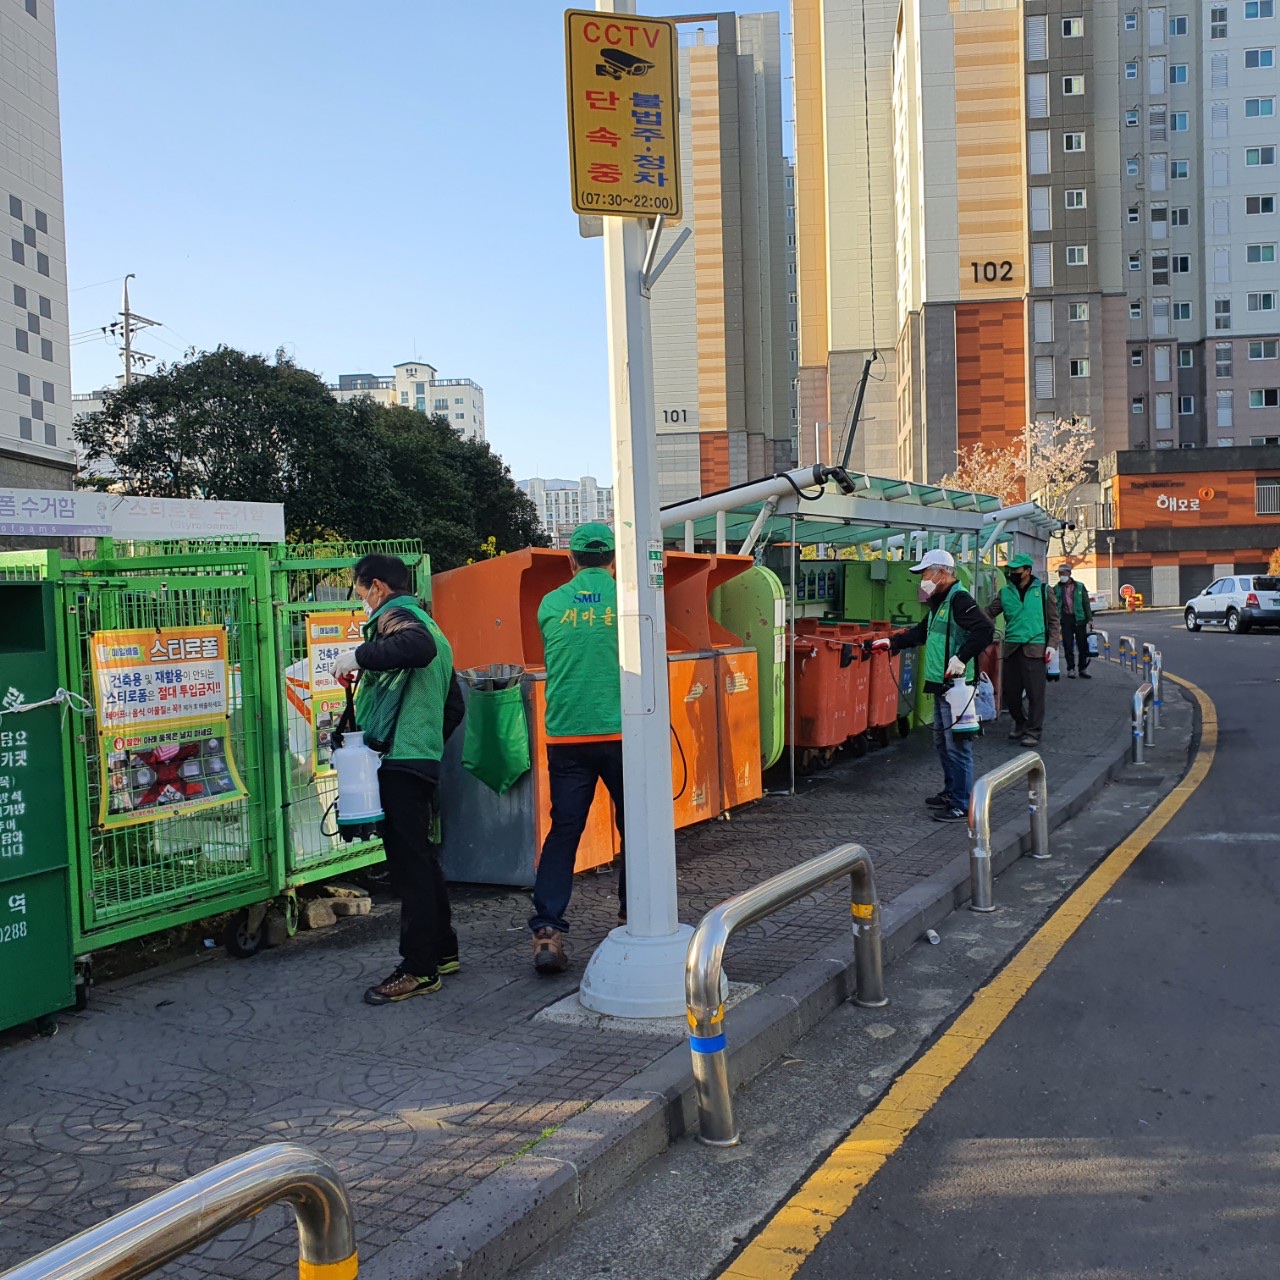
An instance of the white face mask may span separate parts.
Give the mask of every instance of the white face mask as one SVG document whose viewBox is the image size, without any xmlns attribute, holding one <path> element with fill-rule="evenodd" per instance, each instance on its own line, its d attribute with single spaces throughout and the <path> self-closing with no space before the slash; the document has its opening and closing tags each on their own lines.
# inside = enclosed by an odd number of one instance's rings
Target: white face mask
<svg viewBox="0 0 1280 1280">
<path fill-rule="evenodd" d="M 372 616 L 374 609 L 370 602 L 367 599 L 362 602 L 362 608 L 366 617 Z"/>
<path fill-rule="evenodd" d="M 937 588 L 937 584 L 930 580 L 922 578 L 918 590 L 918 595 L 920 602 L 927 603 L 931 600 Z"/>
</svg>

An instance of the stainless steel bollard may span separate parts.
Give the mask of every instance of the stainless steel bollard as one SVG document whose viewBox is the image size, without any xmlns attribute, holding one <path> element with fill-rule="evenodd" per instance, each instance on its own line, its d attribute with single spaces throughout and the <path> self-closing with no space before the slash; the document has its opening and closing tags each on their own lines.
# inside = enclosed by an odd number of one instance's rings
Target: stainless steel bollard
<svg viewBox="0 0 1280 1280">
<path fill-rule="evenodd" d="M 871 857 L 861 845 L 849 843 L 793 867 L 755 887 L 729 899 L 709 912 L 698 925 L 688 947 L 685 978 L 687 1011 L 701 1142 L 715 1146 L 733 1146 L 740 1142 L 732 1110 L 721 986 L 724 948 L 733 932 L 807 895 L 831 881 L 849 874 L 852 894 L 851 910 L 855 957 L 856 1004 L 866 1007 L 882 1007 L 888 1003 L 884 994 L 880 912 Z"/>
<path fill-rule="evenodd" d="M 1101 638 L 1100 644 L 1101 652 L 1099 656 L 1109 661 L 1111 657 L 1111 645 L 1108 630 L 1093 627 L 1093 634 Z"/>
<path fill-rule="evenodd" d="M 1151 683 L 1144 683 L 1133 693 L 1132 704 L 1132 762 L 1140 764 L 1145 762 L 1144 747 L 1154 745 L 1154 727 L 1151 720 L 1150 711 L 1153 701 L 1153 689 Z"/>
<path fill-rule="evenodd" d="M 1136 671 L 1138 662 L 1138 651 L 1135 639 L 1131 636 L 1123 636 L 1119 637 L 1119 660 L 1122 666 Z"/>
<path fill-rule="evenodd" d="M 1047 776 L 1042 758 L 1038 753 L 1029 751 L 1014 757 L 997 768 L 981 776 L 974 785 L 969 812 L 969 825 L 971 910 L 983 913 L 994 912 L 991 852 L 991 805 L 995 795 L 1024 778 L 1028 779 L 1028 794 L 1032 841 L 1032 858 L 1041 859 L 1049 858 Z"/>
<path fill-rule="evenodd" d="M 8 1271 L 1 1280 L 129 1280 L 149 1274 L 238 1223 L 279 1202 L 287 1203 L 294 1213 L 299 1235 L 299 1280 L 352 1280 L 357 1274 L 357 1258 L 349 1200 L 340 1176 L 326 1160 L 296 1143 L 274 1143 L 219 1164 L 152 1197 Z"/>
<path fill-rule="evenodd" d="M 1153 647 L 1152 676 L 1151 681 L 1153 689 L 1152 715 L 1154 728 L 1160 729 L 1162 714 L 1163 670 L 1162 651 Z"/>
</svg>

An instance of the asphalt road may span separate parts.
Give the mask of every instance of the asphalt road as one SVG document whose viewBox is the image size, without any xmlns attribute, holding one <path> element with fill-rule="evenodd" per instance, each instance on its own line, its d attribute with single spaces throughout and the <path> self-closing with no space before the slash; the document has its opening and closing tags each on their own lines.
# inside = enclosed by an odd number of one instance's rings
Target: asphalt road
<svg viewBox="0 0 1280 1280">
<path fill-rule="evenodd" d="M 1166 669 L 1199 684 L 1215 702 L 1221 730 L 1215 762 L 1203 785 L 1136 862 L 800 1269 L 801 1280 L 958 1276 L 996 1280 L 1128 1280 L 1139 1277 L 1272 1277 L 1280 1269 L 1280 635 L 1183 631 L 1179 614 L 1153 612 L 1120 629 L 1161 645 Z"/>
</svg>

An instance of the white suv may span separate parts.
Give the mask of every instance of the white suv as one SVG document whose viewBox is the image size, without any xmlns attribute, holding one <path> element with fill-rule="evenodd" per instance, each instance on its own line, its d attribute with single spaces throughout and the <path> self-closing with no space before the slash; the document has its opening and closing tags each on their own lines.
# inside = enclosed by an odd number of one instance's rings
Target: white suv
<svg viewBox="0 0 1280 1280">
<path fill-rule="evenodd" d="M 1280 576 L 1235 575 L 1218 579 L 1185 605 L 1184 621 L 1188 631 L 1200 631 L 1202 624 L 1223 625 L 1232 633 L 1249 631 L 1253 626 L 1280 626 Z"/>
</svg>

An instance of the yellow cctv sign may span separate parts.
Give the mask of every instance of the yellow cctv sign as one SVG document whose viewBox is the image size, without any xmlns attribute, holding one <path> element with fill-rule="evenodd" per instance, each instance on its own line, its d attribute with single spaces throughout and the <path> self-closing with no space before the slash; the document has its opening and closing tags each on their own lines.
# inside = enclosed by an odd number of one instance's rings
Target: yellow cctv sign
<svg viewBox="0 0 1280 1280">
<path fill-rule="evenodd" d="M 604 12 L 567 10 L 565 16 L 569 138 L 573 209 L 580 214 L 678 218 L 681 214 L 676 33 L 673 21 Z"/>
</svg>

